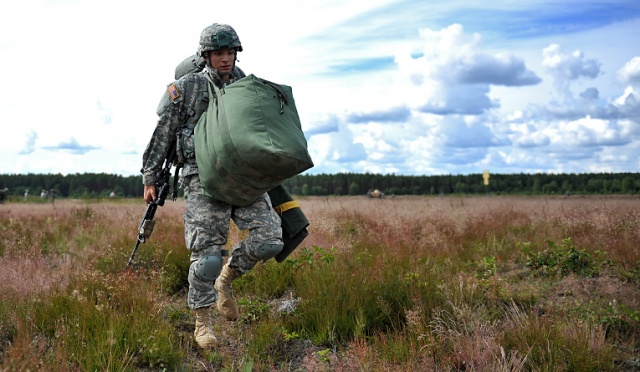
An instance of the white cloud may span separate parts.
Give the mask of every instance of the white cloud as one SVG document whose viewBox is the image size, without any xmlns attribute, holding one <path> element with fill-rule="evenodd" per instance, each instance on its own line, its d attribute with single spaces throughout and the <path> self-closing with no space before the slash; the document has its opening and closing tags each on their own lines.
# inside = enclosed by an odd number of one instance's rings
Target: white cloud
<svg viewBox="0 0 640 372">
<path fill-rule="evenodd" d="M 453 114 L 470 114 L 477 115 L 498 106 L 498 102 L 491 99 L 488 94 L 490 85 L 516 86 L 537 84 L 540 80 L 531 70 L 526 68 L 524 61 L 508 53 L 502 52 L 491 54 L 484 51 L 480 48 L 481 35 L 477 34 L 465 35 L 463 25 L 454 24 L 442 30 L 420 29 L 421 44 L 420 49 L 413 51 L 421 56 L 414 59 L 406 50 L 396 55 L 396 61 L 401 72 L 415 88 L 411 104 L 420 111 L 444 115 Z"/>
<path fill-rule="evenodd" d="M 565 53 L 559 44 L 552 44 L 543 49 L 543 59 L 542 64 L 546 71 L 552 75 L 557 89 L 561 96 L 566 99 L 571 95 L 569 88 L 571 82 L 581 78 L 594 79 L 601 74 L 601 65 L 596 59 L 587 59 L 582 51 L 576 50 L 571 53 Z"/>
<path fill-rule="evenodd" d="M 31 130 L 26 134 L 26 138 L 24 146 L 19 152 L 19 154 L 29 154 L 33 152 L 35 148 L 35 144 L 38 137 L 37 133 L 35 131 Z"/>
<path fill-rule="evenodd" d="M 636 84 L 640 83 L 640 56 L 636 56 L 627 62 L 618 72 L 621 79 L 624 83 Z"/>
<path fill-rule="evenodd" d="M 595 119 L 590 117 L 586 117 L 578 120 L 566 122 L 559 122 L 557 126 L 550 131 L 556 132 L 551 137 L 558 146 L 584 146 L 588 147 L 605 145 L 616 146 L 627 144 L 631 139 L 626 132 L 628 128 L 618 126 L 617 122 Z"/>
<path fill-rule="evenodd" d="M 510 136 L 512 140 L 513 145 L 522 148 L 537 148 L 547 146 L 551 143 L 550 137 L 543 131 L 539 131 L 535 126 L 525 125 L 518 126 L 511 128 L 514 130 L 514 134 Z"/>
<path fill-rule="evenodd" d="M 485 85 L 471 85 L 473 86 L 447 84 L 442 82 L 432 83 L 433 94 L 427 97 L 427 101 L 421 106 L 416 109 L 421 112 L 442 115 L 460 114 L 463 115 L 479 115 L 492 108 L 499 106 L 498 102 L 494 101 L 488 96 L 489 90 L 489 86 Z"/>
<path fill-rule="evenodd" d="M 481 37 L 478 33 L 471 35 L 465 34 L 463 26 L 459 24 L 454 24 L 446 28 L 438 31 L 427 29 L 420 29 L 420 35 L 423 42 L 422 57 L 416 59 L 424 75 L 444 83 L 465 84 L 485 84 L 511 86 L 534 85 L 541 81 L 532 70 L 527 69 L 523 60 L 507 52 L 488 53 L 480 49 Z M 400 56 L 400 62 L 406 62 L 408 58 Z"/>
</svg>

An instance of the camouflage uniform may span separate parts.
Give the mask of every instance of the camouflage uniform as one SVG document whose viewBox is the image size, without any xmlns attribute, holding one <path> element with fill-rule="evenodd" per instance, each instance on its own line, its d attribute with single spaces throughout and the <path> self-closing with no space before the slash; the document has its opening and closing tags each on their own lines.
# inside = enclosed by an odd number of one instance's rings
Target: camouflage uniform
<svg viewBox="0 0 640 372">
<path fill-rule="evenodd" d="M 191 253 L 190 259 L 188 305 L 193 309 L 211 306 L 218 300 L 213 281 L 204 280 L 196 275 L 195 264 L 201 257 L 220 254 L 222 246 L 227 242 L 230 220 L 234 221 L 240 230 L 249 230 L 249 237 L 235 246 L 227 263 L 231 268 L 240 274 L 244 274 L 251 270 L 260 259 L 256 252 L 264 244 L 282 244 L 281 220 L 272 207 L 269 195 L 265 193 L 249 206 L 237 207 L 213 199 L 203 194 L 198 174 L 193 137 L 193 129 L 209 99 L 205 74 L 209 74 L 218 86 L 223 86 L 215 70 L 210 69 L 200 73 L 188 74 L 168 86 L 157 111 L 159 118 L 156 128 L 143 156 L 143 184 L 152 186 L 156 180 L 156 174 L 161 168 L 171 142 L 177 139 L 179 151 L 177 155 L 183 166 L 180 182 L 185 191 L 186 209 L 184 216 L 186 245 Z M 230 84 L 245 75 L 240 69 L 234 68 L 233 74 L 226 84 Z M 190 102 L 193 95 L 188 91 L 198 85 L 195 98 L 198 103 L 195 110 L 190 110 Z"/>
</svg>

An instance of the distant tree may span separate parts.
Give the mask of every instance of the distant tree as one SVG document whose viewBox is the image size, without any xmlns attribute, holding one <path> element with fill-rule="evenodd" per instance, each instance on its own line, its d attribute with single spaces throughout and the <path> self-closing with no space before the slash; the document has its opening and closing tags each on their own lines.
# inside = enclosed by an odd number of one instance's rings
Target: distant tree
<svg viewBox="0 0 640 372">
<path fill-rule="evenodd" d="M 461 194 L 467 193 L 467 184 L 463 182 L 458 181 L 455 185 L 455 192 L 458 193 L 463 193 Z"/>
<path fill-rule="evenodd" d="M 558 191 L 558 186 L 556 181 L 554 180 L 552 180 L 552 181 L 542 186 L 542 192 L 545 194 L 556 194 Z"/>
<path fill-rule="evenodd" d="M 355 181 L 350 183 L 349 188 L 348 194 L 351 195 L 359 195 L 361 194 L 359 185 Z"/>
<path fill-rule="evenodd" d="M 541 191 L 541 183 L 540 179 L 536 177 L 534 180 L 532 190 L 533 194 L 539 194 Z"/>
<path fill-rule="evenodd" d="M 617 194 L 621 192 L 622 191 L 622 187 L 621 182 L 619 179 L 613 179 L 610 184 L 609 191 L 609 193 Z"/>
<path fill-rule="evenodd" d="M 633 184 L 633 180 L 634 179 L 629 176 L 625 176 L 622 181 L 621 186 L 621 191 L 622 193 L 631 194 L 635 193 L 634 187 Z"/>
<path fill-rule="evenodd" d="M 597 179 L 593 178 L 595 179 L 589 179 L 586 185 L 585 190 L 587 193 L 592 194 L 602 193 L 603 189 L 603 180 L 601 179 Z"/>
</svg>

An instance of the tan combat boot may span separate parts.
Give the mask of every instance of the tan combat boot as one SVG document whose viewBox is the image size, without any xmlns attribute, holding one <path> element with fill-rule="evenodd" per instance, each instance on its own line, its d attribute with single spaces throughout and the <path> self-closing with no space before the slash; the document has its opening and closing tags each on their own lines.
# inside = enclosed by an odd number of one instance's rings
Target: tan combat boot
<svg viewBox="0 0 640 372">
<path fill-rule="evenodd" d="M 204 307 L 195 309 L 196 318 L 196 322 L 194 334 L 195 340 L 198 345 L 202 348 L 210 348 L 214 346 L 217 342 L 217 340 L 213 333 L 213 324 L 210 311 L 210 307 Z"/>
<path fill-rule="evenodd" d="M 236 321 L 239 317 L 239 312 L 238 305 L 232 293 L 232 281 L 241 275 L 226 264 L 223 268 L 221 273 L 216 280 L 214 287 L 218 293 L 217 308 L 220 313 L 229 321 Z"/>
</svg>

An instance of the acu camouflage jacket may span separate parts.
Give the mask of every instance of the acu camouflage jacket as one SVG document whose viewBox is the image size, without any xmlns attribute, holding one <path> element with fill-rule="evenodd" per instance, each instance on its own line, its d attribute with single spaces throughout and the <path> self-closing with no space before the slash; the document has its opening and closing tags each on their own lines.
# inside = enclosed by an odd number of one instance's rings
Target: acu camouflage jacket
<svg viewBox="0 0 640 372">
<path fill-rule="evenodd" d="M 198 173 L 193 136 L 195 126 L 203 113 L 207 110 L 209 102 L 206 74 L 210 75 L 219 87 L 223 85 L 215 72 L 206 70 L 198 73 L 190 73 L 180 78 L 167 86 L 157 109 L 157 113 L 159 117 L 156 127 L 143 155 L 143 184 L 152 185 L 156 183 L 158 173 L 161 169 L 171 146 L 175 141 L 177 148 L 177 158 L 178 165 L 183 167 L 182 172 L 182 177 Z M 225 85 L 230 84 L 245 76 L 244 72 L 235 66 L 231 78 Z"/>
</svg>

